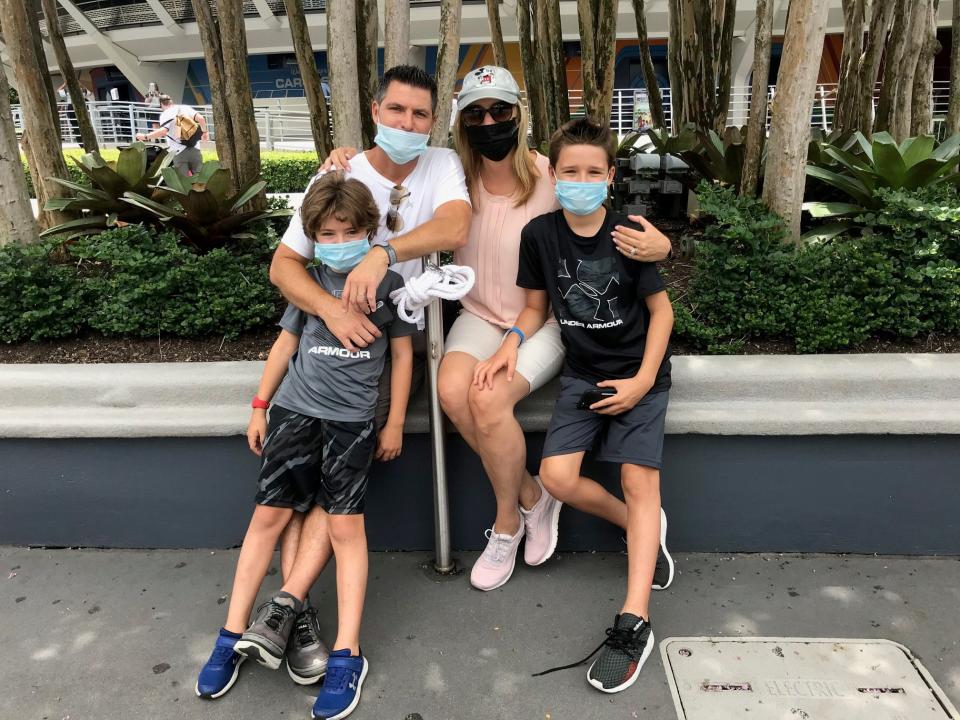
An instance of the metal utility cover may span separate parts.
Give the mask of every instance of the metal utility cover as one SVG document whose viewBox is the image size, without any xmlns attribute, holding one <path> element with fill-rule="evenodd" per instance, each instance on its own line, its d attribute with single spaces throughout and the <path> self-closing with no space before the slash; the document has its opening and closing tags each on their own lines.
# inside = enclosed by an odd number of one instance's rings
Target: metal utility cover
<svg viewBox="0 0 960 720">
<path fill-rule="evenodd" d="M 661 653 L 679 720 L 692 720 L 960 720 L 960 715 L 920 662 L 903 646 L 888 640 L 780 638 L 722 638 L 692 637 L 665 639 L 661 644 Z"/>
</svg>

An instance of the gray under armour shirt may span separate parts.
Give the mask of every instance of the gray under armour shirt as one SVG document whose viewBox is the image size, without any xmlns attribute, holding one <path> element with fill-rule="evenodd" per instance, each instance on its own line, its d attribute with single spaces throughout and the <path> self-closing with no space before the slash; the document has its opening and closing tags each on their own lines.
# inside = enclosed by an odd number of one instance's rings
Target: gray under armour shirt
<svg viewBox="0 0 960 720">
<path fill-rule="evenodd" d="M 384 333 L 367 347 L 354 352 L 346 350 L 320 318 L 306 313 L 290 303 L 279 323 L 283 329 L 300 336 L 298 352 L 290 359 L 287 373 L 273 399 L 276 404 L 301 414 L 322 419 L 349 422 L 364 422 L 373 418 L 378 396 L 379 379 L 383 371 L 390 338 L 408 336 L 417 332 L 416 325 L 407 323 L 397 316 L 396 307 L 389 297 L 390 292 L 403 286 L 404 282 L 399 274 L 389 270 L 377 290 L 377 309 L 369 317 Z M 346 276 L 322 266 L 308 270 L 323 288 L 336 297 L 341 297 Z"/>
</svg>

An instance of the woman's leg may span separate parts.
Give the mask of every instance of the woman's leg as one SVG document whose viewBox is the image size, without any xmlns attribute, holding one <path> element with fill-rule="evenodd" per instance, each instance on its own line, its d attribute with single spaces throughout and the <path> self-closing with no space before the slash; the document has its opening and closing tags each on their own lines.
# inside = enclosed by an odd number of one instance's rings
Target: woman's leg
<svg viewBox="0 0 960 720">
<path fill-rule="evenodd" d="M 247 628 L 255 600 L 274 553 L 278 539 L 290 520 L 293 509 L 257 505 L 248 527 L 238 559 L 225 629 L 237 633 L 243 633 Z"/>
<path fill-rule="evenodd" d="M 622 528 L 627 529 L 627 506 L 598 483 L 579 474 L 582 462 L 584 451 L 574 453 L 547 457 L 542 460 L 540 468 L 540 477 L 547 491 L 557 499 L 580 510 L 602 518 Z"/>
<path fill-rule="evenodd" d="M 469 446 L 478 453 L 475 425 L 468 401 L 468 393 L 473 381 L 474 371 L 479 361 L 469 353 L 453 351 L 446 354 L 441 363 L 438 375 L 438 392 L 441 406 Z"/>
<path fill-rule="evenodd" d="M 530 384 L 519 373 L 508 383 L 504 370 L 495 376 L 492 389 L 481 389 L 471 386 L 468 392 L 468 400 L 476 431 L 477 449 L 494 490 L 497 502 L 497 515 L 493 532 L 512 535 L 518 531 L 521 520 L 517 507 L 518 503 L 526 509 L 533 508 L 540 496 L 540 489 L 526 470 L 526 447 L 524 433 L 514 414 L 515 405 L 529 393 Z"/>
<path fill-rule="evenodd" d="M 628 580 L 627 595 L 621 613 L 629 613 L 649 620 L 649 602 L 654 569 L 659 548 L 660 512 L 659 470 L 646 466 L 623 464 L 621 470 L 621 482 L 625 497 L 628 516 L 627 529 L 628 561 Z"/>
</svg>

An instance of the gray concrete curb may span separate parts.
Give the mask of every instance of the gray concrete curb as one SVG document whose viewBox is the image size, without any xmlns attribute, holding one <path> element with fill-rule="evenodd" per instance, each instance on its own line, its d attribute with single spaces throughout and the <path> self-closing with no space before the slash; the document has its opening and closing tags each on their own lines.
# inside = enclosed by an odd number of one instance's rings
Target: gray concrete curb
<svg viewBox="0 0 960 720">
<path fill-rule="evenodd" d="M 960 434 L 960 354 L 893 354 L 887 355 L 757 356 L 682 356 L 674 358 L 674 384 L 667 421 L 668 434 L 753 435 Z M 257 388 L 262 362 L 219 362 L 215 363 L 82 364 L 3 365 L 0 374 L 0 391 L 5 400 L 0 417 L 0 438 L 151 437 L 211 437 L 243 434 L 249 418 L 249 400 Z M 552 383 L 521 403 L 517 412 L 526 430 L 545 430 L 557 389 Z M 422 395 L 411 404 L 407 432 L 427 432 L 426 406 Z"/>
</svg>

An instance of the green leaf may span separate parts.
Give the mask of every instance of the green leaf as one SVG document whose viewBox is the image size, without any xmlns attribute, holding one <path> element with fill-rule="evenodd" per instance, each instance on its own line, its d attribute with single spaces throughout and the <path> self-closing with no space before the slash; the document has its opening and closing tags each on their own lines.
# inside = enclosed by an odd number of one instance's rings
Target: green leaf
<svg viewBox="0 0 960 720">
<path fill-rule="evenodd" d="M 261 180 L 252 184 L 243 192 L 238 195 L 236 199 L 233 200 L 230 210 L 235 211 L 248 202 L 263 190 L 266 186 L 266 182 Z"/>
<path fill-rule="evenodd" d="M 162 220 L 168 220 L 172 218 L 186 218 L 183 212 L 169 205 L 165 205 L 133 192 L 126 192 L 123 196 L 123 201 L 150 211 Z"/>
<path fill-rule="evenodd" d="M 900 151 L 904 163 L 908 169 L 912 167 L 920 162 L 929 158 L 934 149 L 935 143 L 934 137 L 929 135 L 921 135 L 911 138 L 909 138 L 902 143 L 900 147 Z"/>
<path fill-rule="evenodd" d="M 944 161 L 952 159 L 956 160 L 957 153 L 960 148 L 960 134 L 956 134 L 945 140 L 932 153 L 933 158 Z"/>
<path fill-rule="evenodd" d="M 813 218 L 823 218 L 857 214 L 865 211 L 864 207 L 860 205 L 840 202 L 807 202 L 802 205 L 802 209 L 810 213 Z"/>
<path fill-rule="evenodd" d="M 129 188 L 136 187 L 143 180 L 147 167 L 146 153 L 142 143 L 134 143 L 133 145 L 120 151 L 115 169 L 118 176 L 122 178 Z"/>
<path fill-rule="evenodd" d="M 191 178 L 193 182 L 197 182 L 207 184 L 212 176 L 222 167 L 219 161 L 208 161 L 203 164 L 198 174 L 192 178 Z"/>
<path fill-rule="evenodd" d="M 105 228 L 106 226 L 106 220 L 105 216 L 97 216 L 95 217 L 87 217 L 74 220 L 52 227 L 41 233 L 38 237 L 46 237 L 71 232 L 75 230 Z"/>
<path fill-rule="evenodd" d="M 875 136 L 874 147 L 874 163 L 877 173 L 883 184 L 893 189 L 901 189 L 904 185 L 907 168 L 898 146 L 893 143 L 877 142 Z"/>
<path fill-rule="evenodd" d="M 850 195 L 853 199 L 868 207 L 875 206 L 875 201 L 872 193 L 860 180 L 849 178 L 834 172 L 813 166 L 807 166 L 806 171 L 807 175 L 823 181 Z"/>
<path fill-rule="evenodd" d="M 50 177 L 46 179 L 74 191 L 83 196 L 107 201 L 113 200 L 113 197 L 107 192 L 85 185 L 56 177 Z"/>
<path fill-rule="evenodd" d="M 853 229 L 852 225 L 848 223 L 835 223 L 828 225 L 814 228 L 808 231 L 801 236 L 802 243 L 810 244 L 814 244 L 826 242 L 833 239 L 838 236 Z"/>
<path fill-rule="evenodd" d="M 173 192 L 184 195 L 190 192 L 191 186 L 191 181 L 189 177 L 183 174 L 176 168 L 168 166 L 161 169 L 161 173 L 166 188 Z"/>
</svg>

